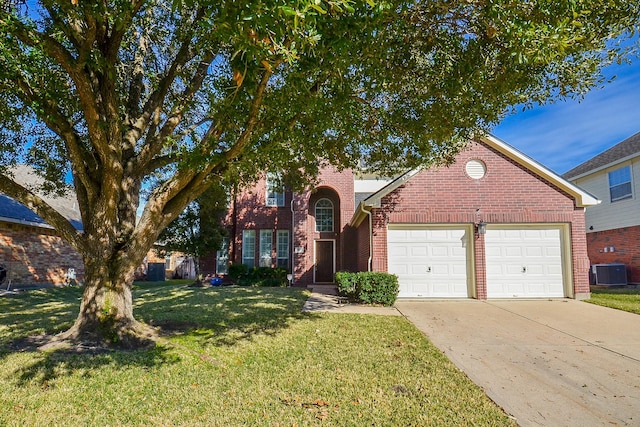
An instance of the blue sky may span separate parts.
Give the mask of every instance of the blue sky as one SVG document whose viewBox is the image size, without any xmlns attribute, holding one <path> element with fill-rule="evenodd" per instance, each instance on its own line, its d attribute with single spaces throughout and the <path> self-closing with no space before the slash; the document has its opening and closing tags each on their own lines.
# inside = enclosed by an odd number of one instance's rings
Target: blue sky
<svg viewBox="0 0 640 427">
<path fill-rule="evenodd" d="M 493 134 L 540 163 L 560 174 L 565 172 L 632 135 L 640 131 L 640 58 L 635 58 L 632 64 L 624 64 L 609 67 L 606 71 L 607 76 L 616 76 L 613 82 L 605 84 L 602 89 L 593 89 L 580 102 L 572 100 L 563 101 L 517 113 L 506 118 L 493 130 Z"/>
</svg>

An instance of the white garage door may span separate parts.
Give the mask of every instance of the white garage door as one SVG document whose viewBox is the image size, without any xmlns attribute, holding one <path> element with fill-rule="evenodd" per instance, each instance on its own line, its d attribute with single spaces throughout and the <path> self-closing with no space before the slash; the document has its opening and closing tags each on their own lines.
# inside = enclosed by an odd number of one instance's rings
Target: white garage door
<svg viewBox="0 0 640 427">
<path fill-rule="evenodd" d="M 464 298 L 468 297 L 467 284 L 467 258 L 468 234 L 465 229 L 388 229 L 388 267 L 389 273 L 398 275 L 400 288 L 398 297 Z"/>
<path fill-rule="evenodd" d="M 548 229 L 487 229 L 485 236 L 487 294 L 487 298 L 521 298 L 564 297 L 563 277 L 560 229 L 556 228 Z"/>
</svg>

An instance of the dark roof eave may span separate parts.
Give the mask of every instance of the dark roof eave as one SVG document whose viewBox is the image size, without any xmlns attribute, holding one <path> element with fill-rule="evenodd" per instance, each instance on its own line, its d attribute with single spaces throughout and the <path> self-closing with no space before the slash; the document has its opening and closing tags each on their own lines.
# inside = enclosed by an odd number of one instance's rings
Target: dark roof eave
<svg viewBox="0 0 640 427">
<path fill-rule="evenodd" d="M 564 179 L 574 180 L 610 167 L 614 165 L 640 156 L 640 131 L 606 150 L 570 170 L 563 174 Z"/>
</svg>

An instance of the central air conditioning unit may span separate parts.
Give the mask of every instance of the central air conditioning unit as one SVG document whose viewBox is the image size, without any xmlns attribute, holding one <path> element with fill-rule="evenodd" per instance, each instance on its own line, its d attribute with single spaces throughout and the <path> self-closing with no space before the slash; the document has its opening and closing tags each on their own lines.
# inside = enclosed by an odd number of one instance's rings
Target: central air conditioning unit
<svg viewBox="0 0 640 427">
<path fill-rule="evenodd" d="M 625 264 L 617 264 L 611 263 L 609 264 L 598 264 L 592 265 L 591 270 L 592 284 L 601 285 L 627 285 L 627 273 Z"/>
</svg>

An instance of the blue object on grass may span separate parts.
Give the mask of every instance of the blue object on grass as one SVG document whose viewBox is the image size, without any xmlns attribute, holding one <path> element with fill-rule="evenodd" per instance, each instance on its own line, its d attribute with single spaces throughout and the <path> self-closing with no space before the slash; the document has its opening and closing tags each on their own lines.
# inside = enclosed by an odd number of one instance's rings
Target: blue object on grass
<svg viewBox="0 0 640 427">
<path fill-rule="evenodd" d="M 218 277 L 214 277 L 210 279 L 210 282 L 212 286 L 221 286 L 222 284 L 222 279 Z"/>
</svg>

